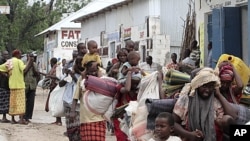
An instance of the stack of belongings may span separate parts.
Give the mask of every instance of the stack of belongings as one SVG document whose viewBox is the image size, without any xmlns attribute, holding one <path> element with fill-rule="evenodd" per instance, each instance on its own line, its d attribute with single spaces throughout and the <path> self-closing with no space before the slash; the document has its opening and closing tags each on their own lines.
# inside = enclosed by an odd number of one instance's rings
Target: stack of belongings
<svg viewBox="0 0 250 141">
<path fill-rule="evenodd" d="M 103 115 L 104 118 L 109 121 L 112 115 L 114 110 L 117 103 L 116 97 L 117 91 L 117 85 L 118 83 L 116 79 L 109 77 L 101 77 L 101 78 L 89 75 L 86 79 L 84 83 L 85 86 L 87 90 L 83 96 L 84 106 L 90 111 L 96 114 Z"/>
<path fill-rule="evenodd" d="M 147 129 L 154 131 L 155 127 L 155 119 L 159 113 L 163 112 L 167 112 L 172 113 L 173 111 L 174 106 L 177 99 L 148 99 L 145 101 L 147 108 L 148 112 L 147 121 Z"/>
<path fill-rule="evenodd" d="M 185 83 L 189 83 L 190 81 L 190 75 L 173 69 L 169 69 L 165 75 L 162 86 L 162 88 L 165 92 L 167 98 L 174 98 L 175 94 L 179 93 L 185 84 Z"/>
</svg>

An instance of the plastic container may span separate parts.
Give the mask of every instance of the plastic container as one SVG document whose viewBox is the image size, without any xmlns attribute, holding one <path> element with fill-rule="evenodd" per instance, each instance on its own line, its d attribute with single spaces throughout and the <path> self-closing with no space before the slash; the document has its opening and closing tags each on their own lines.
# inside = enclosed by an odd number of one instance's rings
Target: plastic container
<svg viewBox="0 0 250 141">
<path fill-rule="evenodd" d="M 235 56 L 227 54 L 222 54 L 219 59 L 216 66 L 217 68 L 218 64 L 219 64 L 224 61 L 230 61 L 231 63 L 234 67 L 240 76 L 245 87 L 247 85 L 249 80 L 250 74 L 250 70 L 248 66 L 239 58 Z"/>
</svg>

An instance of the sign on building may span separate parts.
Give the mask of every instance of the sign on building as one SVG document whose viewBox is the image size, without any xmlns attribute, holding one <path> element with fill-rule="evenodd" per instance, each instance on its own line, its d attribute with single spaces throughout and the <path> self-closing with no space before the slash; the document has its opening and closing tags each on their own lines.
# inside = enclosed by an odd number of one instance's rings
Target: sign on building
<svg viewBox="0 0 250 141">
<path fill-rule="evenodd" d="M 58 35 L 59 36 L 58 40 L 59 46 L 60 47 L 63 49 L 76 49 L 78 42 L 79 38 L 80 40 L 81 33 L 80 29 L 62 29 Z"/>
</svg>

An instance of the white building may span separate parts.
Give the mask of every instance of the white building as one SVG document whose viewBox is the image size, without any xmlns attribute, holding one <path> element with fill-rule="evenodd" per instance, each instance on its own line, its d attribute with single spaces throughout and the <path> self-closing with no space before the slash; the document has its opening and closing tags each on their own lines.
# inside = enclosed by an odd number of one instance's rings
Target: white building
<svg viewBox="0 0 250 141">
<path fill-rule="evenodd" d="M 89 40 L 95 40 L 99 45 L 104 67 L 110 59 L 116 57 L 116 54 L 119 49 L 124 46 L 124 41 L 131 39 L 135 42 L 141 55 L 142 61 L 144 61 L 147 55 L 152 55 L 154 61 L 164 65 L 170 60 L 170 53 L 175 51 L 178 55 L 181 44 L 184 23 L 181 18 L 185 19 L 188 9 L 187 0 L 183 1 L 183 0 L 145 0 L 98 0 L 90 3 L 80 10 L 85 11 L 85 13 L 77 12 L 73 21 L 77 22 L 81 22 L 81 39 L 86 42 Z"/>
<path fill-rule="evenodd" d="M 74 18 L 72 14 L 70 16 L 64 19 L 45 30 L 34 36 L 44 36 L 44 47 L 43 62 L 40 62 L 41 64 L 42 69 L 48 71 L 49 66 L 49 62 L 52 57 L 56 57 L 59 60 L 65 59 L 68 60 L 72 59 L 72 51 L 77 49 L 76 47 L 78 43 L 81 36 L 81 25 L 82 24 L 78 23 L 71 22 L 72 18 Z"/>
<path fill-rule="evenodd" d="M 249 58 L 250 49 L 248 44 L 249 40 L 248 39 L 249 31 L 248 26 L 249 28 L 248 0 L 205 0 L 199 1 L 201 0 L 195 0 L 195 9 L 197 16 L 196 15 L 197 35 L 201 35 L 196 37 L 199 38 L 202 55 L 201 54 L 203 61 L 207 56 L 207 45 L 210 40 L 213 44 L 213 59 L 217 61 L 220 55 L 224 53 L 231 54 L 243 59 L 246 64 L 250 64 L 250 56 Z M 214 62 L 213 66 L 217 65 Z M 199 29 L 200 33 L 198 33 Z"/>
</svg>

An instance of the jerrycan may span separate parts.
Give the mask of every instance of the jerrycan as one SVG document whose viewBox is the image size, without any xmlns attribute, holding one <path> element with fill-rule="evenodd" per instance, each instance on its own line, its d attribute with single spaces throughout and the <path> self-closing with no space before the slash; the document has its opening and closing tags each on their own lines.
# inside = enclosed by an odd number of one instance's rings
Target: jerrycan
<svg viewBox="0 0 250 141">
<path fill-rule="evenodd" d="M 240 76 L 242 80 L 244 86 L 246 86 L 248 83 L 250 75 L 250 70 L 248 66 L 239 58 L 235 56 L 227 54 L 222 54 L 219 59 L 216 66 L 217 67 L 219 66 L 217 65 L 224 61 L 230 61 L 232 65 L 233 65 L 237 72 Z"/>
</svg>

